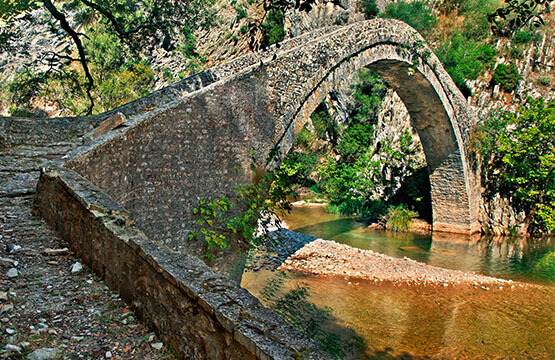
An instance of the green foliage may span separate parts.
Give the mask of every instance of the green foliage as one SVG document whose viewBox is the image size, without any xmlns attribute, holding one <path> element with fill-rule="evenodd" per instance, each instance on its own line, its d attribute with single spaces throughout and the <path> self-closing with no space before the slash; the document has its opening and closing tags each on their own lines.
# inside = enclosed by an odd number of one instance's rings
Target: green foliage
<svg viewBox="0 0 555 360">
<path fill-rule="evenodd" d="M 456 33 L 453 37 L 445 41 L 437 50 L 436 54 L 459 89 L 466 95 L 470 95 L 470 90 L 466 84 L 466 80 L 473 80 L 478 78 L 493 63 L 496 53 L 495 48 L 489 45 L 480 43 L 466 37 L 460 33 Z"/>
<path fill-rule="evenodd" d="M 210 249 L 229 247 L 228 237 L 233 237 L 246 244 L 257 245 L 260 238 L 253 237 L 260 220 L 260 226 L 264 229 L 272 220 L 269 214 L 284 213 L 291 209 L 287 196 L 289 195 L 289 188 L 281 185 L 279 177 L 270 173 L 255 174 L 258 180 L 246 185 L 235 187 L 237 195 L 234 200 L 236 211 L 232 212 L 232 201 L 226 198 L 221 198 L 211 202 L 201 200 L 198 207 L 193 210 L 193 214 L 196 218 L 195 225 L 197 229 L 190 232 L 188 236 L 189 240 L 202 239 L 207 247 L 206 256 L 211 259 Z"/>
<path fill-rule="evenodd" d="M 425 2 L 417 0 L 409 3 L 405 2 L 398 2 L 390 3 L 386 8 L 384 12 L 380 14 L 380 17 L 397 19 L 405 22 L 414 28 L 419 32 L 424 34 L 428 33 L 437 26 L 437 19 L 432 13 L 429 5 Z"/>
<path fill-rule="evenodd" d="M 113 72 L 105 81 L 100 82 L 98 89 L 98 112 L 109 110 L 138 98 L 146 95 L 151 92 L 154 84 L 154 73 L 147 63 L 142 62 L 136 63 L 127 63 L 123 65 L 117 70 Z"/>
<path fill-rule="evenodd" d="M 215 0 L 202 0 L 167 2 L 131 2 L 127 0 L 61 1 L 0 0 L 0 50 L 15 52 L 22 50 L 9 46 L 9 40 L 19 36 L 15 32 L 14 19 L 20 15 L 40 7 L 58 19 L 66 19 L 70 29 L 62 27 L 59 20 L 51 21 L 52 31 L 62 31 L 72 35 L 79 59 L 75 60 L 76 54 L 65 51 L 48 54 L 50 69 L 37 71 L 32 68 L 25 73 L 19 74 L 10 88 L 16 89 L 11 97 L 12 103 L 21 111 L 32 110 L 36 103 L 56 102 L 61 108 L 63 115 L 75 115 L 85 111 L 102 112 L 149 93 L 153 87 L 153 72 L 143 60 L 142 52 L 161 42 L 163 48 L 169 51 L 179 45 L 184 57 L 190 57 L 190 72 L 196 72 L 202 62 L 195 52 L 196 40 L 192 34 L 196 29 L 205 28 L 213 21 L 215 14 L 211 6 Z M 75 66 L 77 60 L 80 66 Z"/>
<path fill-rule="evenodd" d="M 485 196 L 492 196 L 497 193 L 510 200 L 512 205 L 518 209 L 526 212 L 531 220 L 531 232 L 541 232 L 552 233 L 555 229 L 555 102 L 546 104 L 543 99 L 535 100 L 529 99 L 527 103 L 519 108 L 516 114 L 507 112 L 493 116 L 474 130 L 471 141 L 471 151 L 483 158 L 483 183 L 486 187 Z"/>
<path fill-rule="evenodd" d="M 377 5 L 376 0 L 362 0 L 359 4 L 359 8 L 362 13 L 364 14 L 366 19 L 370 19 L 375 17 L 379 14 L 379 9 Z"/>
<path fill-rule="evenodd" d="M 520 30 L 513 35 L 513 43 L 516 44 L 525 44 L 529 43 L 532 39 L 532 33 L 528 31 L 524 31 Z"/>
<path fill-rule="evenodd" d="M 387 211 L 383 218 L 386 223 L 386 229 L 394 231 L 406 231 L 409 229 L 411 221 L 418 216 L 418 213 L 414 211 L 409 209 L 403 204 L 396 206 L 390 206 Z"/>
<path fill-rule="evenodd" d="M 208 203 L 204 200 L 200 200 L 198 208 L 193 209 L 193 214 L 197 215 L 197 219 L 194 224 L 201 227 L 199 231 L 192 230 L 188 236 L 190 240 L 198 237 L 203 238 L 207 247 L 212 248 L 216 247 L 223 248 L 227 248 L 228 246 L 225 235 L 222 232 L 222 230 L 231 230 L 229 224 L 225 224 L 226 228 L 224 229 L 217 227 L 222 226 L 221 221 L 227 214 L 231 207 L 229 200 L 223 198 Z M 208 253 L 205 255 L 210 258 L 212 254 Z"/>
<path fill-rule="evenodd" d="M 192 58 L 198 55 L 196 52 L 196 39 L 190 27 L 184 27 L 182 30 L 182 34 L 181 42 L 177 48 L 182 54 L 185 58 Z"/>
<path fill-rule="evenodd" d="M 463 34 L 469 39 L 473 39 L 477 41 L 487 40 L 491 33 L 490 24 L 487 19 L 487 15 L 497 7 L 499 3 L 497 0 L 467 0 L 458 2 L 458 10 L 460 15 L 464 17 Z"/>
<path fill-rule="evenodd" d="M 278 171 L 277 176 L 284 179 L 282 183 L 298 184 L 302 186 L 308 186 L 312 184 L 309 178 L 310 175 L 318 163 L 318 156 L 314 153 L 298 151 L 291 151 L 288 155 L 282 162 Z"/>
<path fill-rule="evenodd" d="M 262 36 L 263 38 L 262 43 L 262 47 L 266 47 L 273 44 L 277 43 L 283 40 L 285 36 L 284 25 L 284 14 L 283 10 L 277 9 L 270 9 L 267 15 L 265 20 L 261 26 Z"/>
<path fill-rule="evenodd" d="M 416 166 L 415 159 L 417 144 L 408 131 L 400 135 L 400 146 L 394 149 L 386 143 L 376 145 L 374 141 L 375 133 L 374 125 L 377 121 L 382 100 L 387 91 L 385 84 L 377 75 L 364 68 L 359 74 L 359 82 L 352 87 L 355 106 L 349 125 L 343 128 L 334 123 L 324 104 L 319 105 L 311 117 L 313 128 L 305 127 L 297 137 L 294 150 L 290 152 L 282 163 L 283 183 L 291 189 L 298 185 L 307 187 L 329 200 L 327 211 L 349 215 L 378 216 L 385 212 L 385 203 L 372 197 L 377 186 L 381 188 L 386 197 L 391 197 L 397 186 L 396 179 L 412 172 Z M 415 204 L 424 197 L 415 195 Z"/>
<path fill-rule="evenodd" d="M 493 84 L 499 85 L 502 89 L 509 92 L 515 90 L 521 77 L 519 73 L 518 69 L 515 65 L 511 64 L 507 65 L 503 64 L 499 64 L 496 68 L 492 76 L 492 80 Z"/>
<path fill-rule="evenodd" d="M 356 337 L 349 340 L 342 339 L 339 335 L 326 330 L 326 325 L 332 323 L 333 319 L 332 315 L 333 309 L 326 307 L 321 309 L 309 301 L 310 295 L 310 289 L 307 284 L 297 285 L 295 288 L 284 293 L 282 289 L 284 280 L 288 277 L 285 273 L 278 273 L 266 284 L 262 292 L 262 299 L 266 305 L 270 308 L 289 324 L 294 327 L 300 332 L 317 343 L 321 349 L 325 351 L 337 359 L 345 358 L 349 353 L 353 353 L 360 347 L 362 339 Z"/>
<path fill-rule="evenodd" d="M 542 86 L 551 86 L 551 85 L 553 81 L 552 77 L 546 74 L 539 76 L 537 80 L 537 83 Z"/>
<path fill-rule="evenodd" d="M 39 2 L 36 0 L 0 0 L 0 22 L 7 22 L 21 14 L 31 11 L 39 7 Z"/>
<path fill-rule="evenodd" d="M 550 13 L 553 0 L 505 0 L 503 6 L 488 14 L 488 20 L 491 25 L 493 33 L 501 36 L 513 34 L 518 31 L 526 27 L 535 28 L 545 25 L 544 16 Z"/>
<path fill-rule="evenodd" d="M 107 79 L 112 71 L 117 70 L 125 61 L 125 52 L 124 47 L 115 34 L 107 31 L 105 26 L 97 22 L 88 32 L 88 36 L 83 43 L 91 61 L 91 70 L 95 72 L 101 81 Z"/>
<path fill-rule="evenodd" d="M 236 21 L 240 21 L 242 19 L 247 17 L 247 13 L 245 8 L 242 6 L 235 8 L 236 12 Z"/>
<path fill-rule="evenodd" d="M 337 127 L 327 108 L 322 104 L 320 104 L 311 116 L 311 120 L 314 130 L 316 137 L 321 140 L 329 140 L 333 143 L 337 142 L 338 131 Z"/>
</svg>

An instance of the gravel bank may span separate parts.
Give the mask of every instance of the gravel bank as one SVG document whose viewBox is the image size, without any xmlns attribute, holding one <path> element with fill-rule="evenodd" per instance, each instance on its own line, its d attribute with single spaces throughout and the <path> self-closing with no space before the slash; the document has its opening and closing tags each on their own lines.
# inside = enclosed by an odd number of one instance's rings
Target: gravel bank
<svg viewBox="0 0 555 360">
<path fill-rule="evenodd" d="M 38 146 L 24 145 L 0 149 L 0 359 L 121 359 L 140 359 L 145 360 L 176 359 L 161 341 L 139 321 L 134 313 L 116 293 L 111 292 L 87 266 L 83 266 L 64 241 L 41 219 L 32 214 L 33 199 L 41 166 L 51 159 L 60 157 L 79 144 L 79 138 L 69 141 Z"/>
<path fill-rule="evenodd" d="M 446 269 L 424 264 L 408 258 L 401 259 L 388 256 L 368 250 L 362 250 L 332 241 L 317 239 L 300 248 L 279 266 L 280 270 L 298 271 L 318 275 L 337 275 L 380 282 L 384 281 L 389 282 L 419 285 L 439 285 L 446 286 L 462 284 L 468 284 L 488 289 L 488 286 L 505 287 L 524 286 L 523 284 L 508 280 L 500 279 L 457 270 Z"/>
</svg>

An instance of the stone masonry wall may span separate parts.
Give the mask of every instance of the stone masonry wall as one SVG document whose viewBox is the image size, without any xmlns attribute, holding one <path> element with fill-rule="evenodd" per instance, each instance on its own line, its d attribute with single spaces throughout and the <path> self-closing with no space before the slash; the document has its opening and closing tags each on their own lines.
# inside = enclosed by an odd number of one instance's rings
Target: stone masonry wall
<svg viewBox="0 0 555 360">
<path fill-rule="evenodd" d="M 35 205 L 36 212 L 41 215 L 69 242 L 76 253 L 97 273 L 132 306 L 143 320 L 160 335 L 164 342 L 182 359 L 292 359 L 302 357 L 306 359 L 332 359 L 329 355 L 321 351 L 316 345 L 289 326 L 269 309 L 264 308 L 256 298 L 221 275 L 212 271 L 201 261 L 191 256 L 176 253 L 163 245 L 149 239 L 130 220 L 128 212 L 104 194 L 95 186 L 74 172 L 60 167 L 54 167 L 41 173 Z"/>
</svg>

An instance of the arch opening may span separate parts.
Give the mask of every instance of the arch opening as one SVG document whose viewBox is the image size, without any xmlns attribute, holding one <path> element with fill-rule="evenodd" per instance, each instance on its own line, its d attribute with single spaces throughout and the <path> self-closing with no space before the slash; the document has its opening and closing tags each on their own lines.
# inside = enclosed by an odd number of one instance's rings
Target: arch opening
<svg viewBox="0 0 555 360">
<path fill-rule="evenodd" d="M 409 111 L 412 125 L 420 137 L 427 163 L 431 190 L 433 227 L 435 231 L 458 233 L 474 233 L 480 229 L 477 217 L 477 199 L 474 180 L 466 162 L 464 139 L 465 129 L 460 128 L 459 122 L 469 120 L 460 118 L 464 115 L 469 116 L 464 99 L 434 56 L 430 60 L 392 44 L 385 42 L 370 46 L 337 62 L 327 73 L 317 73 L 306 90 L 306 96 L 299 104 L 278 143 L 282 155 L 288 151 L 297 135 L 318 105 L 350 74 L 366 67 L 378 73 L 399 96 Z M 462 106 L 459 98 L 463 99 Z"/>
<path fill-rule="evenodd" d="M 318 199 L 325 198 L 328 202 L 328 210 L 346 215 L 362 216 L 367 221 L 378 221 L 390 206 L 402 205 L 416 211 L 419 218 L 431 223 L 432 217 L 428 169 L 418 134 L 411 123 L 407 109 L 397 94 L 373 71 L 364 68 L 347 77 L 321 101 L 298 134 L 293 145 L 281 163 L 278 175 L 281 184 L 285 183 L 293 189 L 297 199 Z"/>
</svg>

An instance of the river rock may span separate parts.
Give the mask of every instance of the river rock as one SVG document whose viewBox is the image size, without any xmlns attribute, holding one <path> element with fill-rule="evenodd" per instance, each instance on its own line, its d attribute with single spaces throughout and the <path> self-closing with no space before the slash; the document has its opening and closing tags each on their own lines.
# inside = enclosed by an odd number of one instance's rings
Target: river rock
<svg viewBox="0 0 555 360">
<path fill-rule="evenodd" d="M 82 264 L 80 262 L 76 262 L 72 267 L 71 269 L 71 273 L 74 274 L 80 274 L 78 273 L 82 272 L 83 268 Z"/>
<path fill-rule="evenodd" d="M 18 277 L 19 274 L 16 268 L 12 268 L 5 274 L 10 278 L 14 278 Z"/>
<path fill-rule="evenodd" d="M 56 358 L 58 354 L 58 350 L 54 348 L 42 348 L 34 351 L 26 357 L 30 360 L 49 360 L 54 359 Z"/>
</svg>

